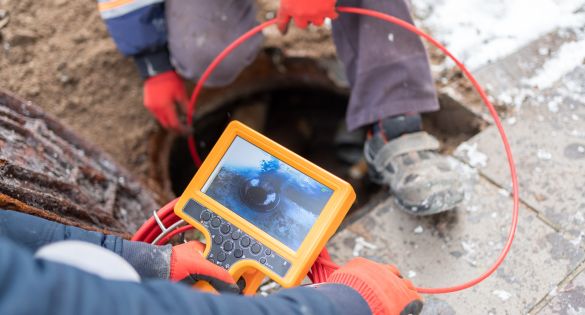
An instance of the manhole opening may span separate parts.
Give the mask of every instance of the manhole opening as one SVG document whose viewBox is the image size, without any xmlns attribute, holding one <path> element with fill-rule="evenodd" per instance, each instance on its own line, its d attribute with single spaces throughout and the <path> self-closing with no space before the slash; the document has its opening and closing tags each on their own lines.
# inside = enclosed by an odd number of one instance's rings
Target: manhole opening
<svg viewBox="0 0 585 315">
<path fill-rule="evenodd" d="M 198 148 L 202 158 L 206 156 L 229 122 L 234 118 L 241 121 L 302 156 L 351 183 L 356 191 L 358 198 L 354 210 L 363 206 L 383 189 L 369 181 L 361 156 L 363 141 L 365 136 L 362 131 L 349 135 L 339 133 L 346 128 L 344 122 L 348 96 L 338 91 L 300 86 L 274 89 L 250 95 L 227 103 L 198 120 L 195 127 Z M 473 136 L 486 124 L 465 108 L 449 98 L 441 97 L 441 111 L 424 115 L 424 128 L 443 142 L 445 152 L 450 153 L 457 145 Z M 186 139 L 178 136 L 173 142 L 170 150 L 168 167 L 172 191 L 177 195 L 181 194 L 187 186 L 196 170 L 189 154 Z M 354 140 L 350 141 L 339 141 L 340 138 Z"/>
</svg>

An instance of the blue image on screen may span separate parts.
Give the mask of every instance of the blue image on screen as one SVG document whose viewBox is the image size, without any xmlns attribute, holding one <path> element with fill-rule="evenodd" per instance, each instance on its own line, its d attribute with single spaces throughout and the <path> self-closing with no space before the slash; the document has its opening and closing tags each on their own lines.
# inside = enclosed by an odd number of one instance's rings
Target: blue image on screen
<svg viewBox="0 0 585 315">
<path fill-rule="evenodd" d="M 202 192 L 253 224 L 295 251 L 298 249 L 333 193 L 331 189 L 276 158 L 240 137 L 236 137 L 226 152 L 224 156 L 204 186 Z"/>
</svg>

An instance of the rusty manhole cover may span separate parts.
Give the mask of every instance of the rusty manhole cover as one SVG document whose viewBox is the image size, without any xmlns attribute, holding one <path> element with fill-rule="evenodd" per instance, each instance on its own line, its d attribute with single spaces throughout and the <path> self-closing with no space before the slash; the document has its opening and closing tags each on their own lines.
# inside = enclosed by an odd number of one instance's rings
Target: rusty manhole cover
<svg viewBox="0 0 585 315">
<path fill-rule="evenodd" d="M 153 192 L 140 183 L 119 166 L 108 156 L 93 146 L 79 138 L 71 131 L 34 105 L 0 90 L 0 208 L 16 210 L 28 213 L 59 222 L 88 229 L 126 235 L 136 230 L 159 205 Z"/>
</svg>

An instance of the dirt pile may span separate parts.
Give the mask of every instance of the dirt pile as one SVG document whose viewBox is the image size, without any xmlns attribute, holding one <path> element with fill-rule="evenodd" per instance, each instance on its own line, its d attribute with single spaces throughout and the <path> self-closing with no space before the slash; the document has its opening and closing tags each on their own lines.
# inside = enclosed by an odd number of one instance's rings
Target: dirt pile
<svg viewBox="0 0 585 315">
<path fill-rule="evenodd" d="M 139 175 L 146 174 L 147 147 L 144 140 L 158 128 L 142 105 L 141 81 L 132 62 L 118 53 L 98 14 L 95 1 L 80 1 L 68 2 L 60 0 L 37 1 L 29 0 L 0 0 L 0 9 L 5 11 L 4 24 L 0 23 L 0 87 L 22 96 L 38 104 L 47 112 L 52 114 L 82 137 L 96 144 L 112 155 L 117 161 Z"/>
</svg>

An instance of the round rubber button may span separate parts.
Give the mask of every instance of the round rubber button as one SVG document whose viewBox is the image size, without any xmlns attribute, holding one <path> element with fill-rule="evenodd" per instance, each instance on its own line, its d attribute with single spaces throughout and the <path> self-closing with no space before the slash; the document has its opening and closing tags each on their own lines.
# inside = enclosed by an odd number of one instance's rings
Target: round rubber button
<svg viewBox="0 0 585 315">
<path fill-rule="evenodd" d="M 202 212 L 200 217 L 203 221 L 207 221 L 210 220 L 211 216 L 211 213 L 208 211 L 206 210 Z"/>
<path fill-rule="evenodd" d="M 223 245 L 223 249 L 226 251 L 230 251 L 233 250 L 234 246 L 234 243 L 230 240 L 226 241 Z"/>
<path fill-rule="evenodd" d="M 270 249 L 266 249 L 265 252 L 266 255 L 271 255 L 271 250 Z"/>
<path fill-rule="evenodd" d="M 217 261 L 218 261 L 222 262 L 226 260 L 227 257 L 225 253 L 223 252 L 221 252 L 217 254 Z"/>
<path fill-rule="evenodd" d="M 211 225 L 216 228 L 220 226 L 221 224 L 221 219 L 218 217 L 216 217 L 211 220 Z"/>
<path fill-rule="evenodd" d="M 240 244 L 244 247 L 248 247 L 250 245 L 251 241 L 251 240 L 248 236 L 244 236 L 240 241 Z"/>
<path fill-rule="evenodd" d="M 266 262 L 266 258 L 262 257 L 264 258 L 260 258 L 260 260 L 259 260 L 261 264 L 265 264 Z"/>
<path fill-rule="evenodd" d="M 220 231 L 224 234 L 228 234 L 231 230 L 231 226 L 227 224 L 223 224 L 220 229 Z"/>
<path fill-rule="evenodd" d="M 251 252 L 254 254 L 256 254 L 260 253 L 261 249 L 261 247 L 258 243 L 254 243 L 256 244 L 253 244 L 251 248 Z"/>
<path fill-rule="evenodd" d="M 238 240 L 241 236 L 241 232 L 236 230 L 237 231 L 235 231 L 231 234 L 231 238 L 234 240 Z"/>
<path fill-rule="evenodd" d="M 243 250 L 238 248 L 234 250 L 234 256 L 237 258 L 241 258 L 243 255 Z"/>
<path fill-rule="evenodd" d="M 223 241 L 223 237 L 220 235 L 215 235 L 213 239 L 214 243 L 218 244 L 219 246 Z"/>
</svg>

